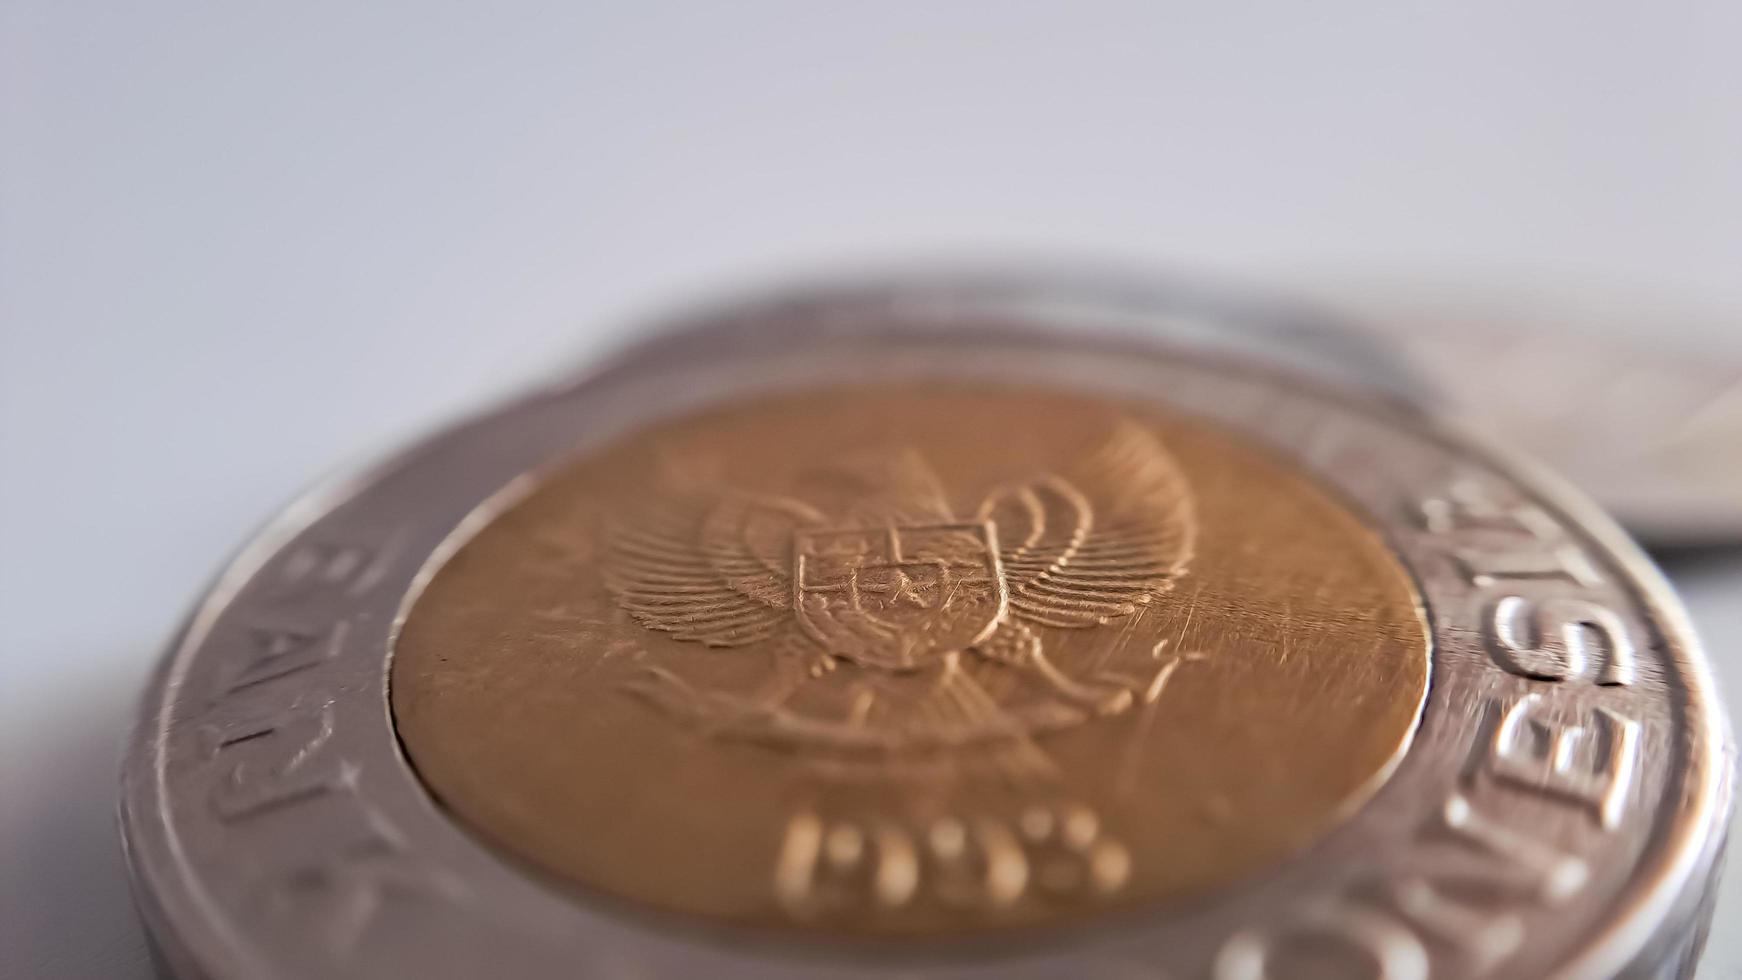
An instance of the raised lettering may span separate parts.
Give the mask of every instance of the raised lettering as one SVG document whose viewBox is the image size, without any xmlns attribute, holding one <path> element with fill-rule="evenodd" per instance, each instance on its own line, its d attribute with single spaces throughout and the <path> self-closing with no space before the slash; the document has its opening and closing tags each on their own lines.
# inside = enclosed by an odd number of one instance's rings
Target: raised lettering
<svg viewBox="0 0 1742 980">
<path fill-rule="evenodd" d="M 315 631 L 277 627 L 256 627 L 249 630 L 250 646 L 237 660 L 227 663 L 220 686 L 223 695 L 309 668 L 335 656 L 341 650 L 349 623 L 341 622 L 327 631 Z"/>
<path fill-rule="evenodd" d="M 321 592 L 334 592 L 351 597 L 363 595 L 381 581 L 387 566 L 397 549 L 397 540 L 390 538 L 384 545 L 372 546 L 353 543 L 305 542 L 297 545 L 280 564 L 274 599 L 287 600 Z"/>
<path fill-rule="evenodd" d="M 226 772 L 218 778 L 213 791 L 213 806 L 220 819 L 232 822 L 321 795 L 346 785 L 355 778 L 355 770 L 326 750 L 334 732 L 331 702 L 310 706 L 299 706 L 267 718 L 208 729 L 213 748 L 220 758 L 236 757 Z"/>
<path fill-rule="evenodd" d="M 321 858 L 272 877 L 266 887 L 269 906 L 278 915 L 295 914 L 305 919 L 297 927 L 310 929 L 323 939 L 323 947 L 341 959 L 355 951 L 384 907 L 409 900 L 460 902 L 468 894 L 459 879 L 449 873 L 421 866 L 408 859 L 399 834 L 379 816 L 369 812 L 363 835 Z"/>
<path fill-rule="evenodd" d="M 1639 751 L 1640 724 L 1606 708 L 1595 708 L 1588 725 L 1567 724 L 1558 717 L 1544 716 L 1544 701 L 1534 692 L 1515 702 L 1503 712 L 1490 740 L 1486 768 L 1495 779 L 1511 786 L 1586 807 L 1602 828 L 1612 831 L 1622 823 Z"/>
<path fill-rule="evenodd" d="M 1583 550 L 1574 545 L 1567 544 L 1549 549 L 1458 549 L 1454 556 L 1468 578 L 1474 585 L 1483 586 L 1511 579 L 1537 579 L 1560 578 L 1587 587 L 1602 584 L 1601 575 Z"/>
<path fill-rule="evenodd" d="M 1300 949 L 1311 949 L 1313 964 L 1324 975 L 1342 977 L 1371 977 L 1375 980 L 1426 980 L 1429 974 L 1429 957 L 1419 938 L 1409 929 L 1381 911 L 1348 905 L 1332 904 L 1309 909 L 1272 932 L 1247 931 L 1235 935 L 1221 950 L 1214 967 L 1216 980 L 1272 980 L 1290 975 L 1290 967 L 1307 962 Z"/>
<path fill-rule="evenodd" d="M 826 820 L 809 810 L 796 814 L 789 822 L 773 876 L 774 891 L 783 906 L 796 917 L 806 918 L 827 912 L 902 908 L 922 894 L 951 907 L 995 912 L 1036 896 L 1062 901 L 1089 899 L 1118 891 L 1130 876 L 1131 860 L 1127 848 L 1107 834 L 1093 810 L 1078 804 L 1028 806 L 1014 821 L 990 816 L 967 819 L 947 815 L 913 827 L 894 820 Z"/>
<path fill-rule="evenodd" d="M 1524 533 L 1542 541 L 1561 535 L 1560 527 L 1553 517 L 1536 505 L 1525 503 L 1506 503 L 1494 498 L 1491 488 L 1474 480 L 1463 480 L 1455 484 L 1442 496 L 1428 499 L 1422 503 L 1420 514 L 1424 528 L 1434 534 L 1447 534 L 1462 530 L 1498 530 Z"/>
<path fill-rule="evenodd" d="M 1576 893 L 1590 877 L 1585 863 L 1481 817 L 1462 796 L 1453 795 L 1418 841 L 1410 870 L 1382 888 L 1396 911 L 1422 934 L 1461 953 L 1478 976 L 1516 950 L 1524 938 L 1524 922 L 1514 908 L 1519 901 L 1558 903 Z"/>
<path fill-rule="evenodd" d="M 1627 685 L 1635 678 L 1635 650 L 1624 622 L 1611 610 L 1590 600 L 1556 597 L 1533 602 L 1521 596 L 1506 596 L 1494 604 L 1490 618 L 1490 649 L 1495 659 L 1504 669 L 1533 679 L 1559 681 L 1591 677 L 1599 685 Z"/>
</svg>

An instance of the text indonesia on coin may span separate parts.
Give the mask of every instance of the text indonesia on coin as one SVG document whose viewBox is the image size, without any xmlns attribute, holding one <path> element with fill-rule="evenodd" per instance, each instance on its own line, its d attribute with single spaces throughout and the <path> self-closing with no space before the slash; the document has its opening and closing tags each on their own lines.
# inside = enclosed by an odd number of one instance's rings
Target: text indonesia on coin
<svg viewBox="0 0 1742 980">
<path fill-rule="evenodd" d="M 928 284 L 822 292 L 726 310 L 624 353 L 587 377 L 514 401 L 301 501 L 241 553 L 192 617 L 153 684 L 124 775 L 123 824 L 141 907 L 170 969 L 189 977 L 1164 977 L 1168 978 L 1686 976 L 1698 955 L 1729 798 L 1728 736 L 1695 640 L 1661 578 L 1606 517 L 1520 462 L 1465 443 L 1416 410 L 1292 374 L 1249 352 L 1198 342 L 1186 322 L 1217 315 L 1188 302 L 1153 309 L 1143 330 L 1093 330 L 1007 291 Z"/>
</svg>

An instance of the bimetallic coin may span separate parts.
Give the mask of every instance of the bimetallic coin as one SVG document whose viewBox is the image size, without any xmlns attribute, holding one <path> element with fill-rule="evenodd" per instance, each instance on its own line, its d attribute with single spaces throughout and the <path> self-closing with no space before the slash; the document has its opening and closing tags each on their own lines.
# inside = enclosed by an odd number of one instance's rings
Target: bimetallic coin
<svg viewBox="0 0 1742 980">
<path fill-rule="evenodd" d="M 586 379 L 537 393 L 449 431 L 292 509 L 224 573 L 161 669 L 126 769 L 122 817 L 143 912 L 176 970 L 197 977 L 1156 977 L 1160 978 L 1682 976 L 1696 958 L 1728 805 L 1729 739 L 1694 639 L 1656 573 L 1606 518 L 1515 462 L 1466 444 L 1417 412 L 1259 366 L 1251 357 L 1086 330 L 1053 313 L 918 287 L 825 293 L 731 309 L 624 356 Z"/>
</svg>

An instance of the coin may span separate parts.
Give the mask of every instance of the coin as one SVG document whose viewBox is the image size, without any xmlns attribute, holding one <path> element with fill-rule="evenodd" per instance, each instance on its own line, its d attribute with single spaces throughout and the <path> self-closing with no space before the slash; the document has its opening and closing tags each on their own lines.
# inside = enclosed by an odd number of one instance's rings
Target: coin
<svg viewBox="0 0 1742 980">
<path fill-rule="evenodd" d="M 842 291 L 740 306 L 452 429 L 291 509 L 221 575 L 155 679 L 124 774 L 122 823 L 144 915 L 174 968 L 200 977 L 528 976 L 989 977 L 1680 976 L 1696 957 L 1728 805 L 1729 738 L 1696 642 L 1658 575 L 1613 523 L 1525 463 L 1465 442 L 1413 408 L 1278 370 L 1241 353 L 1073 329 L 1068 318 L 916 288 Z"/>
</svg>

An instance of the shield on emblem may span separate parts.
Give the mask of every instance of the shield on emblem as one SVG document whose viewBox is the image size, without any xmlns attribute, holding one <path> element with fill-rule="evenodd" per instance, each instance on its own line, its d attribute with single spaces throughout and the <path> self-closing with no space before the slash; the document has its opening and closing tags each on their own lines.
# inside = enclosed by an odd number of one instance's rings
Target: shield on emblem
<svg viewBox="0 0 1742 980">
<path fill-rule="evenodd" d="M 856 663 L 895 670 L 916 669 L 944 654 L 973 645 L 989 636 L 1006 612 L 1007 596 L 995 537 L 990 522 L 962 522 L 868 528 L 809 528 L 794 532 L 794 608 L 801 627 L 832 654 Z"/>
</svg>

